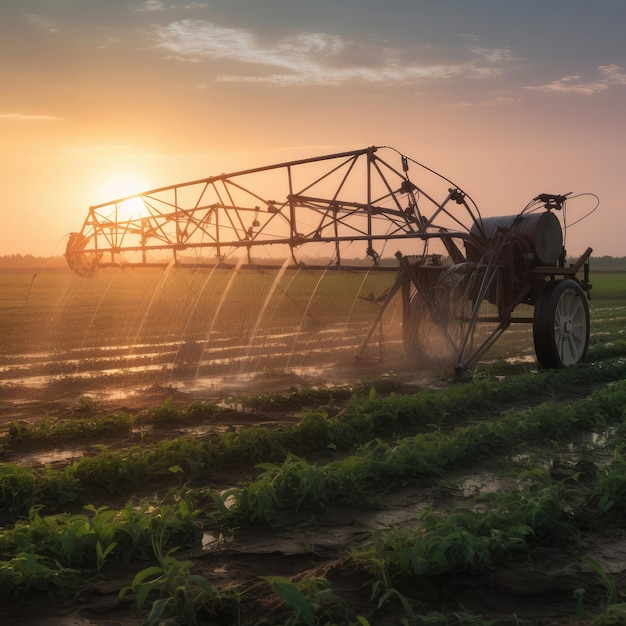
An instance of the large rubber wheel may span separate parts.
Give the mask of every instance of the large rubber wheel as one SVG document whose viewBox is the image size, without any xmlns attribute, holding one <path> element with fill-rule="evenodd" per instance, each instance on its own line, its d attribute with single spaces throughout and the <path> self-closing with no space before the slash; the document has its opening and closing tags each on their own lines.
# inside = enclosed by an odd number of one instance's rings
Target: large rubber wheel
<svg viewBox="0 0 626 626">
<path fill-rule="evenodd" d="M 589 310 L 586 294 L 578 283 L 571 279 L 550 281 L 544 288 L 536 305 L 533 323 L 533 333 L 536 356 L 541 367 L 547 369 L 573 366 L 582 361 L 587 351 L 590 331 Z"/>
</svg>

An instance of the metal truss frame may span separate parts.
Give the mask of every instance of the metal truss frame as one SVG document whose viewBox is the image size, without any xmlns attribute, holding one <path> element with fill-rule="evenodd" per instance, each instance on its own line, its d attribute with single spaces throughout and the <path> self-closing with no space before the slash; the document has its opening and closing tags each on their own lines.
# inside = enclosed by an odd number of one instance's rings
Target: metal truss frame
<svg viewBox="0 0 626 626">
<path fill-rule="evenodd" d="M 253 253 L 269 246 L 284 247 L 294 264 L 301 263 L 297 251 L 313 244 L 316 250 L 324 248 L 334 267 L 345 267 L 343 247 L 362 241 L 371 266 L 380 264 L 380 247 L 389 241 L 442 239 L 465 238 L 474 224 L 479 223 L 478 211 L 467 202 L 465 194 L 444 177 L 390 148 L 367 147 L 363 149 L 288 162 L 214 176 L 160 188 L 91 207 L 81 230 L 70 235 L 65 254 L 68 264 L 77 274 L 87 276 L 104 267 L 184 265 L 207 266 L 228 262 L 237 251 L 244 251 L 250 264 L 254 264 Z M 439 200 L 408 175 L 412 165 L 421 178 L 425 175 L 443 185 Z M 459 261 L 464 254 L 447 242 L 446 246 Z M 129 215 L 129 208 L 139 214 Z"/>
</svg>

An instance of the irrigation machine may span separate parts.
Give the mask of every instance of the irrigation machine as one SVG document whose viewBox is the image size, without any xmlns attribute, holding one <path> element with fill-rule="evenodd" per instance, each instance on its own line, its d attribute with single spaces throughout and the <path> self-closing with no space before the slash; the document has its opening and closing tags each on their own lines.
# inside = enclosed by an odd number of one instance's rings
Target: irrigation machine
<svg viewBox="0 0 626 626">
<path fill-rule="evenodd" d="M 278 267 L 286 259 L 290 267 L 360 272 L 385 271 L 396 272 L 391 287 L 374 298 L 379 305 L 377 316 L 360 351 L 371 341 L 393 299 L 401 296 L 404 348 L 415 362 L 445 361 L 454 365 L 457 375 L 468 371 L 481 359 L 503 332 L 514 324 L 532 324 L 536 357 L 542 368 L 569 367 L 584 359 L 589 339 L 589 247 L 575 263 L 567 263 L 564 240 L 567 195 L 539 194 L 516 214 L 483 218 L 473 200 L 449 179 L 391 148 L 370 148 L 326 155 L 216 175 L 157 189 L 91 207 L 80 232 L 71 232 L 64 257 L 76 274 L 87 277 L 104 267 Z"/>
</svg>

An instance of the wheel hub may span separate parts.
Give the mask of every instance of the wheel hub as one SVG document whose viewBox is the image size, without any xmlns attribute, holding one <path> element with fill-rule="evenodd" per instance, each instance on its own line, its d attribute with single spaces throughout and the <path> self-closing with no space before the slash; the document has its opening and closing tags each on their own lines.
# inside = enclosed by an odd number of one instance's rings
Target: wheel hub
<svg viewBox="0 0 626 626">
<path fill-rule="evenodd" d="M 564 337 L 569 337 L 571 333 L 573 323 L 570 317 L 569 319 L 564 320 L 562 326 L 562 333 Z"/>
</svg>

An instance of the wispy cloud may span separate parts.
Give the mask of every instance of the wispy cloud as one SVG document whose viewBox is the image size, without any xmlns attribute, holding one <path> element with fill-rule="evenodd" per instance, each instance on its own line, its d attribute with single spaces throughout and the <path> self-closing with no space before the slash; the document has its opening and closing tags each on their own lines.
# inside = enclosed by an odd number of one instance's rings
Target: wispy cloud
<svg viewBox="0 0 626 626">
<path fill-rule="evenodd" d="M 0 113 L 0 119 L 19 121 L 60 121 L 65 118 L 55 116 L 45 115 L 24 114 L 16 113 Z"/>
<path fill-rule="evenodd" d="M 450 107 L 467 108 L 472 107 L 476 108 L 505 106 L 513 104 L 517 101 L 516 99 L 508 96 L 497 96 L 490 99 L 481 101 L 460 101 L 454 104 L 447 104 L 443 106 Z"/>
<path fill-rule="evenodd" d="M 270 42 L 262 40 L 250 30 L 224 27 L 204 20 L 181 20 L 162 26 L 155 26 L 153 32 L 157 47 L 167 51 L 171 57 L 190 62 L 198 62 L 206 60 L 230 62 L 229 71 L 219 74 L 217 80 L 229 82 L 249 82 L 285 85 L 336 85 L 351 81 L 374 83 L 404 83 L 458 77 L 477 79 L 499 76 L 514 57 L 509 49 L 469 48 L 466 60 L 456 63 L 434 63 L 420 62 L 418 49 L 400 49 L 375 41 L 368 42 L 356 41 L 323 33 L 303 33 L 282 37 Z M 233 71 L 232 62 L 240 64 L 240 71 Z M 245 69 L 254 66 L 256 70 Z"/>
<path fill-rule="evenodd" d="M 162 11 L 166 9 L 166 7 L 163 3 L 158 0 L 146 0 L 140 4 L 135 10 L 137 12 L 147 12 Z"/>
<path fill-rule="evenodd" d="M 42 30 L 51 34 L 58 34 L 61 30 L 59 24 L 49 19 L 36 14 L 28 14 L 24 16 L 28 22 L 37 29 Z"/>
<path fill-rule="evenodd" d="M 145 0 L 135 8 L 135 12 L 157 12 L 181 8 L 184 10 L 203 10 L 208 8 L 208 3 L 195 0 L 179 5 L 175 3 L 171 4 L 166 4 L 158 0 Z"/>
<path fill-rule="evenodd" d="M 590 79 L 585 80 L 581 75 L 571 75 L 543 85 L 535 86 L 527 86 L 526 90 L 549 92 L 582 94 L 583 95 L 593 95 L 604 91 L 612 87 L 626 85 L 626 74 L 623 67 L 614 64 L 610 65 L 599 66 L 595 77 Z"/>
</svg>

